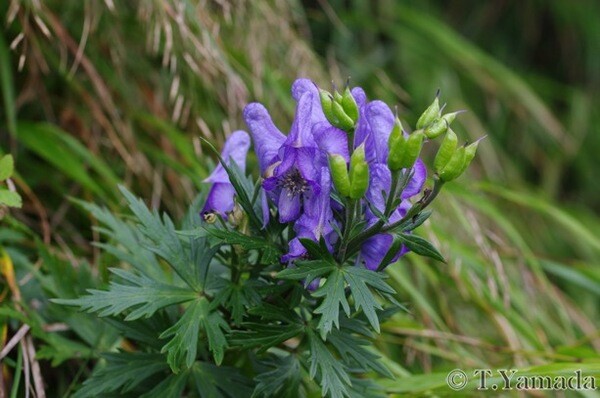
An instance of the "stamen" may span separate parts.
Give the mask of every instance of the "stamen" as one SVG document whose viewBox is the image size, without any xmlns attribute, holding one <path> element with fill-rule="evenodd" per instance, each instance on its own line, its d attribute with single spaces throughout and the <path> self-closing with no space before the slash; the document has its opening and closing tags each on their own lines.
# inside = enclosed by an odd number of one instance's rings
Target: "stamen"
<svg viewBox="0 0 600 398">
<path fill-rule="evenodd" d="M 292 197 L 293 196 L 300 195 L 308 190 L 308 184 L 297 169 L 295 169 L 284 176 L 278 181 L 278 185 L 288 190 L 288 196 Z"/>
</svg>

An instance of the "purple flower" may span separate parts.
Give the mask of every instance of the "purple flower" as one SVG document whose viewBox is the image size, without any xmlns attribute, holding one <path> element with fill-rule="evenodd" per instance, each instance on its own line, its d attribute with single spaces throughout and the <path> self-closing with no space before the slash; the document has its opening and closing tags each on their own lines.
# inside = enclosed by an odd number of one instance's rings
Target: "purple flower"
<svg viewBox="0 0 600 398">
<path fill-rule="evenodd" d="M 306 250 L 298 238 L 306 238 L 318 242 L 323 236 L 331 252 L 332 248 L 332 241 L 335 237 L 334 231 L 331 225 L 333 221 L 333 214 L 330 203 L 331 180 L 328 168 L 322 167 L 320 175 L 320 189 L 318 193 L 314 193 L 308 197 L 304 212 L 298 219 L 294 225 L 294 230 L 297 236 L 289 243 L 289 252 L 281 258 L 281 262 L 287 262 L 292 261 L 305 255 Z"/>
<path fill-rule="evenodd" d="M 218 213 L 222 216 L 226 216 L 226 213 L 233 211 L 235 190 L 229 179 L 226 170 L 220 162 L 213 171 L 203 182 L 212 184 L 211 188 L 208 194 L 202 213 L 209 212 L 214 212 Z M 233 160 L 240 169 L 245 173 L 246 162 L 246 158 L 250 144 L 250 138 L 246 132 L 242 131 L 234 131 L 226 141 L 221 156 L 227 165 Z"/>
<path fill-rule="evenodd" d="M 322 123 L 325 119 L 319 101 L 317 88 L 312 82 L 306 79 L 297 79 L 292 88 L 292 94 L 297 101 L 296 115 L 287 138 L 274 124 L 267 110 L 260 103 L 251 103 L 244 109 L 244 118 L 248 126 L 253 139 L 263 181 L 263 187 L 269 197 L 275 204 L 279 212 L 279 221 L 283 223 L 295 221 L 301 216 L 303 207 L 310 197 L 320 193 L 321 166 L 325 164 L 326 159 L 321 154 L 315 142 L 312 131 L 315 124 Z"/>
</svg>

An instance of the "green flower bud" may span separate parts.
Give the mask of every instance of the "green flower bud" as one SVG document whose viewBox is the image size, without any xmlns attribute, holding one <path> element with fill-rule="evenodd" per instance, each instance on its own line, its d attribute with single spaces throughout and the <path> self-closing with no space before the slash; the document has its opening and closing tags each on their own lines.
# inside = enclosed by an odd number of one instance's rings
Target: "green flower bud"
<svg viewBox="0 0 600 398">
<path fill-rule="evenodd" d="M 462 110 L 459 110 L 454 112 L 448 113 L 442 116 L 442 119 L 446 121 L 448 125 L 452 125 L 450 124 L 455 120 L 457 115 L 466 111 Z"/>
<path fill-rule="evenodd" d="M 456 150 L 458 142 L 457 136 L 452 129 L 448 129 L 448 130 L 442 142 L 434 160 L 434 168 L 435 172 L 439 174 L 449 161 Z"/>
<path fill-rule="evenodd" d="M 342 96 L 337 90 L 334 85 L 334 91 L 333 95 L 334 101 L 341 104 L 342 102 L 343 97 Z"/>
<path fill-rule="evenodd" d="M 435 121 L 439 116 L 440 110 L 438 97 L 437 95 L 433 102 L 424 112 L 420 117 L 417 122 L 416 127 L 418 129 L 422 129 Z"/>
<path fill-rule="evenodd" d="M 420 155 L 423 144 L 425 137 L 425 135 L 422 130 L 417 130 L 408 137 L 406 141 L 406 148 L 403 155 L 403 168 L 411 168 L 414 164 Z"/>
<path fill-rule="evenodd" d="M 351 188 L 349 176 L 346 161 L 341 155 L 334 154 L 329 156 L 329 166 L 333 182 L 335 187 L 340 194 L 344 197 L 348 197 L 350 194 L 350 188 Z"/>
<path fill-rule="evenodd" d="M 369 172 L 368 165 L 365 159 L 365 155 L 364 144 L 361 144 L 352 154 L 350 162 L 350 172 L 349 176 L 350 180 L 350 189 L 349 198 L 357 200 L 363 197 L 368 187 L 369 181 Z"/>
<path fill-rule="evenodd" d="M 405 148 L 406 140 L 403 133 L 402 128 L 400 121 L 396 117 L 396 121 L 388 140 L 388 147 L 389 151 L 388 158 L 388 165 L 391 171 L 396 171 L 402 169 L 402 164 L 401 164 Z"/>
<path fill-rule="evenodd" d="M 444 182 L 447 182 L 455 179 L 460 176 L 464 169 L 463 168 L 465 161 L 465 148 L 466 147 L 462 146 L 456 150 L 446 165 L 444 166 L 439 174 L 440 179 Z"/>
<path fill-rule="evenodd" d="M 332 124 L 337 127 L 343 130 L 348 131 L 352 130 L 355 126 L 355 122 L 346 114 L 341 104 L 336 101 L 334 101 L 332 105 L 333 113 L 334 117 L 337 118 L 337 124 Z"/>
<path fill-rule="evenodd" d="M 329 92 L 323 89 L 319 89 L 319 94 L 323 112 L 328 121 L 333 125 L 338 122 L 334 115 L 332 107 L 333 103 L 333 98 Z"/>
<path fill-rule="evenodd" d="M 448 129 L 449 124 L 442 118 L 437 118 L 434 122 L 427 126 L 424 131 L 426 136 L 430 139 L 434 139 L 440 136 L 445 133 Z"/>
<path fill-rule="evenodd" d="M 388 146 L 390 147 L 400 140 L 404 140 L 404 135 L 402 125 L 399 119 L 396 117 L 394 126 L 390 134 L 388 141 Z"/>
<path fill-rule="evenodd" d="M 357 122 L 359 115 L 359 111 L 358 106 L 348 86 L 347 86 L 342 97 L 341 104 L 346 115 L 355 123 Z"/>
<path fill-rule="evenodd" d="M 463 173 L 470 164 L 474 158 L 477 150 L 478 146 L 480 140 L 478 140 L 465 147 L 465 158 L 461 172 L 461 174 Z"/>
</svg>

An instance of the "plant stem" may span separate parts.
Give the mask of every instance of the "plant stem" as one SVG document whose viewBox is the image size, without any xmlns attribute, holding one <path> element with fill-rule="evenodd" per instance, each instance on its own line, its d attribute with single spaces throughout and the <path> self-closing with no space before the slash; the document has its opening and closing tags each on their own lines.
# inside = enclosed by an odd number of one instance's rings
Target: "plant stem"
<svg viewBox="0 0 600 398">
<path fill-rule="evenodd" d="M 353 226 L 356 210 L 356 204 L 361 202 L 358 200 L 348 199 L 345 210 L 345 216 L 344 229 L 342 238 L 340 251 L 339 258 L 344 260 L 346 251 L 347 251 L 350 232 Z"/>
<path fill-rule="evenodd" d="M 401 226 L 410 220 L 431 204 L 431 203 L 439 193 L 444 183 L 436 177 L 434 184 L 433 190 L 431 191 L 418 202 L 410 208 L 406 215 L 400 220 L 384 227 L 384 220 L 379 220 L 372 226 L 355 237 L 348 243 L 347 247 L 351 247 L 349 251 L 344 251 L 344 257 L 340 257 L 343 262 L 350 256 L 358 251 L 363 242 L 379 233 L 391 231 Z"/>
</svg>

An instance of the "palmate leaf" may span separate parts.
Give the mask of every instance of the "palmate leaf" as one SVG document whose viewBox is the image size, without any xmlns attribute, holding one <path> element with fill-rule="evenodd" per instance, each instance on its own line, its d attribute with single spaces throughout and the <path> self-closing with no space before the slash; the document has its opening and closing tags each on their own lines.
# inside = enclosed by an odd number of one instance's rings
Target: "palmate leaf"
<svg viewBox="0 0 600 398">
<path fill-rule="evenodd" d="M 358 266 L 344 267 L 344 277 L 351 291 L 356 311 L 362 310 L 371 325 L 375 331 L 380 332 L 379 322 L 376 311 L 383 309 L 373 294 L 369 286 L 383 294 L 394 294 L 395 292 L 390 286 L 383 281 L 385 276 L 380 273 L 374 272 Z"/>
<path fill-rule="evenodd" d="M 348 398 L 387 398 L 388 396 L 383 388 L 371 380 L 362 378 L 355 377 L 351 377 L 352 384 L 348 392 Z"/>
<path fill-rule="evenodd" d="M 384 376 L 393 377 L 391 373 L 379 360 L 379 356 L 369 351 L 364 347 L 370 345 L 369 341 L 363 338 L 353 335 L 347 331 L 343 330 L 335 330 L 328 336 L 328 340 L 336 349 L 344 361 L 349 367 L 358 368 L 365 371 L 370 369 L 375 371 Z"/>
<path fill-rule="evenodd" d="M 191 378 L 198 394 L 202 398 L 228 398 L 249 397 L 252 393 L 251 381 L 247 378 L 236 368 L 224 366 L 216 366 L 212 364 L 203 362 L 196 362 L 191 369 Z"/>
<path fill-rule="evenodd" d="M 161 219 L 157 211 L 150 211 L 143 202 L 142 200 L 138 199 L 124 187 L 120 186 L 120 189 L 127 201 L 130 209 L 134 214 L 139 222 L 142 233 L 153 244 L 148 246 L 149 249 L 164 259 L 179 276 L 184 281 L 194 290 L 198 291 L 202 290 L 201 275 L 200 270 L 195 266 L 191 257 L 189 247 L 185 247 L 179 236 L 171 219 L 165 213 Z M 210 257 L 215 253 L 206 251 L 205 256 Z M 209 257 L 205 261 L 210 261 Z"/>
<path fill-rule="evenodd" d="M 184 372 L 177 374 L 172 374 L 162 380 L 162 381 L 149 391 L 140 396 L 140 398 L 153 398 L 176 397 L 181 397 L 186 384 L 189 377 L 189 373 Z"/>
<path fill-rule="evenodd" d="M 330 351 L 318 335 L 310 331 L 308 334 L 310 346 L 310 355 L 309 359 L 310 367 L 310 376 L 313 380 L 316 377 L 321 387 L 322 397 L 328 394 L 333 398 L 342 398 L 349 395 L 349 388 L 352 384 L 346 367 Z"/>
<path fill-rule="evenodd" d="M 215 227 L 208 227 L 205 228 L 208 235 L 219 239 L 223 243 L 240 246 L 246 250 L 258 250 L 262 251 L 263 255 L 262 261 L 267 264 L 272 263 L 278 263 L 281 253 L 279 249 L 274 244 L 263 238 L 246 235 L 237 231 L 220 229 Z"/>
<path fill-rule="evenodd" d="M 340 268 L 334 268 L 332 272 L 328 275 L 325 283 L 317 290 L 312 295 L 318 298 L 324 297 L 320 306 L 314 310 L 314 313 L 322 315 L 317 326 L 324 338 L 332 329 L 334 324 L 339 329 L 339 310 L 340 304 L 348 317 L 350 314 L 350 307 L 345 294 L 344 269 Z"/>
<path fill-rule="evenodd" d="M 384 282 L 385 275 L 357 266 L 333 267 L 333 270 L 327 275 L 325 283 L 316 291 L 312 295 L 317 298 L 324 298 L 314 313 L 321 314 L 318 326 L 323 338 L 332 330 L 333 326 L 339 329 L 340 323 L 339 307 L 341 306 L 348 317 L 350 313 L 350 306 L 346 294 L 346 286 L 350 289 L 356 311 L 362 311 L 375 331 L 379 333 L 380 329 L 376 310 L 382 310 L 382 307 L 371 290 L 374 290 L 384 296 L 396 293 L 389 285 Z"/>
<path fill-rule="evenodd" d="M 160 265 L 154 252 L 144 246 L 144 242 L 145 238 L 138 228 L 134 225 L 118 218 L 108 209 L 94 204 L 74 199 L 70 200 L 80 206 L 94 217 L 103 226 L 94 228 L 99 232 L 110 242 L 104 243 L 95 243 L 95 245 L 115 256 L 118 259 L 132 266 L 141 272 L 156 280 L 162 280 L 165 276 L 165 271 Z"/>
<path fill-rule="evenodd" d="M 249 323 L 243 323 L 244 330 L 233 331 L 230 336 L 229 342 L 233 345 L 241 347 L 245 349 L 260 347 L 258 351 L 260 353 L 265 351 L 269 348 L 302 334 L 304 330 L 304 325 L 295 323 L 289 324 L 271 324 Z"/>
<path fill-rule="evenodd" d="M 264 283 L 260 281 L 251 279 L 241 284 L 236 284 L 229 281 L 225 281 L 226 285 L 215 294 L 215 297 L 211 303 L 212 308 L 221 305 L 222 305 L 231 312 L 231 315 L 235 324 L 239 326 L 246 315 L 246 310 L 259 304 L 262 299 L 258 290 Z"/>
<path fill-rule="evenodd" d="M 319 260 L 313 260 L 311 261 L 301 261 L 297 262 L 295 267 L 286 269 L 279 272 L 276 277 L 280 279 L 295 280 L 304 280 L 306 285 L 310 284 L 315 279 L 321 276 L 331 273 L 336 267 L 335 265 L 325 261 Z"/>
<path fill-rule="evenodd" d="M 89 289 L 87 295 L 74 299 L 53 299 L 52 301 L 59 304 L 74 306 L 78 306 L 83 310 L 91 313 L 95 312 L 100 316 L 115 316 L 130 310 L 125 320 L 132 320 L 151 316 L 159 309 L 172 305 L 192 300 L 198 295 L 191 290 L 161 283 L 142 275 L 135 275 L 127 271 L 116 269 L 110 270 L 128 283 L 126 284 L 111 282 L 108 290 Z"/>
<path fill-rule="evenodd" d="M 284 357 L 275 357 L 270 360 L 262 363 L 270 370 L 268 370 L 255 376 L 256 386 L 252 396 L 253 398 L 266 397 L 296 398 L 303 395 L 299 393 L 301 386 L 302 375 L 299 360 L 293 355 L 288 355 Z"/>
<path fill-rule="evenodd" d="M 113 394 L 118 391 L 124 393 L 131 391 L 138 386 L 144 383 L 148 388 L 152 386 L 152 380 L 156 380 L 157 377 L 151 377 L 159 373 L 166 373 L 168 370 L 168 366 L 165 360 L 164 355 L 139 352 L 131 353 L 112 353 L 102 355 L 106 360 L 106 364 L 98 364 L 91 377 L 83 383 L 83 387 L 75 393 L 74 398 L 94 398 L 106 394 Z M 163 377 L 158 377 L 159 380 Z"/>
<path fill-rule="evenodd" d="M 218 313 L 210 311 L 210 304 L 206 298 L 204 297 L 192 302 L 177 323 L 162 333 L 159 337 L 164 338 L 172 337 L 170 341 L 164 345 L 161 352 L 167 352 L 167 360 L 172 370 L 176 373 L 185 368 L 190 368 L 193 364 L 196 358 L 198 345 L 199 334 L 202 329 L 205 333 L 208 341 L 209 350 L 213 353 L 214 360 L 218 365 L 222 362 L 225 348 L 227 343 L 223 330 L 227 330 L 228 326 Z"/>
</svg>

